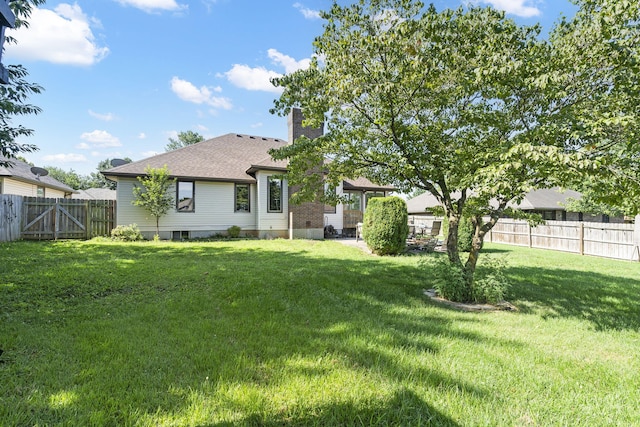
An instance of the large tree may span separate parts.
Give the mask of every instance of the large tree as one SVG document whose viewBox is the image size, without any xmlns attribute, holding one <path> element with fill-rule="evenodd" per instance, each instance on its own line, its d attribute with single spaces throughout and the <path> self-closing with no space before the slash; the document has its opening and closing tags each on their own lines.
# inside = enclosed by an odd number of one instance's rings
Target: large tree
<svg viewBox="0 0 640 427">
<path fill-rule="evenodd" d="M 509 208 L 509 203 L 520 200 L 529 190 L 574 182 L 599 166 L 599 157 L 586 155 L 584 140 L 570 137 L 575 128 L 574 115 L 584 103 L 580 94 L 567 91 L 568 79 L 572 78 L 554 45 L 539 36 L 539 28 L 519 26 L 494 9 L 474 7 L 440 11 L 411 0 L 362 0 L 345 8 L 336 3 L 322 15 L 326 21 L 323 34 L 314 41 L 315 58 L 309 68 L 275 79 L 274 84 L 285 89 L 272 111 L 285 116 L 292 107 L 301 107 L 308 126 L 326 125 L 325 135 L 314 140 L 300 138 L 291 145 L 272 152 L 273 157 L 290 161 L 289 179 L 294 184 L 303 183 L 303 195 L 308 198 L 322 187 L 304 188 L 304 183 L 313 184 L 305 170 L 310 162 L 325 159 L 326 178 L 333 187 L 344 177 L 364 176 L 378 183 L 392 184 L 401 190 L 422 189 L 434 195 L 442 205 L 449 222 L 446 244 L 449 261 L 464 271 L 466 290 L 463 299 L 472 298 L 476 264 L 486 234 Z M 474 230 L 471 251 L 463 262 L 457 243 L 458 226 L 463 216 L 470 217 Z"/>
<path fill-rule="evenodd" d="M 45 169 L 49 172 L 49 176 L 63 183 L 76 190 L 83 190 L 92 187 L 92 183 L 89 177 L 79 174 L 72 169 L 66 171 L 61 168 L 53 166 L 45 166 Z"/>
<path fill-rule="evenodd" d="M 178 133 L 177 139 L 173 138 L 169 138 L 169 143 L 165 147 L 165 151 L 169 151 L 188 146 L 200 142 L 204 140 L 203 136 L 196 132 L 190 131 L 183 131 Z"/>
<path fill-rule="evenodd" d="M 611 212 L 621 209 L 630 216 L 640 212 L 640 3 L 636 0 L 573 0 L 581 7 L 574 18 L 560 23 L 551 35 L 557 61 L 564 73 L 559 73 L 567 100 L 573 104 L 570 119 L 563 122 L 570 139 L 575 144 L 584 148 L 590 158 L 599 159 L 600 165 L 591 176 L 573 183 L 573 187 L 586 195 L 583 206 Z"/>
<path fill-rule="evenodd" d="M 41 111 L 40 107 L 27 103 L 29 96 L 40 93 L 43 89 L 38 84 L 27 82 L 28 71 L 21 65 L 7 65 L 8 84 L 0 84 L 0 155 L 10 158 L 20 153 L 32 152 L 38 149 L 35 145 L 16 142 L 18 138 L 33 135 L 33 130 L 13 123 L 13 119 L 17 116 L 37 114 Z M 43 4 L 46 0 L 11 0 L 9 5 L 16 18 L 15 28 L 28 27 L 28 20 L 33 7 Z M 9 36 L 5 38 L 5 43 L 16 43 L 15 38 Z M 0 160 L 0 166 L 10 166 L 10 162 Z"/>
</svg>

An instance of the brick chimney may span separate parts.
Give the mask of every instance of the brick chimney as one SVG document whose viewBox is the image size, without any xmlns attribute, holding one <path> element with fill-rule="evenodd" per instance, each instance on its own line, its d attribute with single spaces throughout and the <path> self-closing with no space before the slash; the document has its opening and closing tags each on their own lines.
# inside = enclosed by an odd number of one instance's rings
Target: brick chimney
<svg viewBox="0 0 640 427">
<path fill-rule="evenodd" d="M 319 201 L 307 202 L 298 205 L 288 204 L 289 208 L 290 238 L 319 239 L 324 239 L 324 204 Z M 304 118 L 300 109 L 294 107 L 291 111 L 288 117 L 288 133 L 289 143 L 293 144 L 298 137 L 303 136 L 314 139 L 323 135 L 323 128 L 303 127 L 302 122 Z M 317 166 L 319 167 L 309 171 L 309 173 L 321 173 L 322 164 Z M 289 194 L 296 192 L 298 188 L 289 186 Z"/>
</svg>

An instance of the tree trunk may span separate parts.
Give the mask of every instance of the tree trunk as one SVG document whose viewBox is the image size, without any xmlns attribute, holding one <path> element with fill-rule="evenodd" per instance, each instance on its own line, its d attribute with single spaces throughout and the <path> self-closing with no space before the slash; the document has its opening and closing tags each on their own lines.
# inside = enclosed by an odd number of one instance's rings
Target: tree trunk
<svg viewBox="0 0 640 427">
<path fill-rule="evenodd" d="M 159 240 L 160 235 L 159 237 L 159 218 L 161 217 L 157 216 L 156 219 L 156 235 Z"/>
<path fill-rule="evenodd" d="M 448 230 L 446 244 L 447 253 L 449 261 L 452 265 L 457 265 L 462 266 L 459 253 L 458 246 L 458 231 L 459 227 L 460 217 L 453 214 L 448 214 Z"/>
<path fill-rule="evenodd" d="M 474 217 L 470 219 L 474 227 L 474 235 L 472 239 L 471 251 L 470 252 L 464 268 L 469 295 L 472 294 L 475 272 L 479 256 L 479 253 L 483 246 L 484 238 L 486 231 L 484 231 L 481 217 Z"/>
</svg>

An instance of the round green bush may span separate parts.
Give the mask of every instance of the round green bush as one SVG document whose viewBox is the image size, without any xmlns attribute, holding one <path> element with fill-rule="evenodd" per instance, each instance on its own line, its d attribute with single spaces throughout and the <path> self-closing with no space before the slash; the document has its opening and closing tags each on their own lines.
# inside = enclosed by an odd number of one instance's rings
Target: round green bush
<svg viewBox="0 0 640 427">
<path fill-rule="evenodd" d="M 237 238 L 240 236 L 241 228 L 241 227 L 235 225 L 230 227 L 227 230 L 228 236 L 231 238 Z"/>
<path fill-rule="evenodd" d="M 137 241 L 144 240 L 144 238 L 136 224 L 132 224 L 128 225 L 120 225 L 111 230 L 111 239 L 118 241 Z"/>
<path fill-rule="evenodd" d="M 363 238 L 369 248 L 374 254 L 383 255 L 391 255 L 400 253 L 404 251 L 406 247 L 406 240 L 409 232 L 407 208 L 405 201 L 397 197 L 377 197 L 368 201 L 364 217 L 363 226 Z"/>
</svg>

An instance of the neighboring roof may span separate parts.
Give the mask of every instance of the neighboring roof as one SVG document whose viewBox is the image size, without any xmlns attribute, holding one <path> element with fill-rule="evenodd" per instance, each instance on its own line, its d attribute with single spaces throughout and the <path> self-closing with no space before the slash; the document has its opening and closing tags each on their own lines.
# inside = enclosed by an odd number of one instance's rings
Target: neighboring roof
<svg viewBox="0 0 640 427">
<path fill-rule="evenodd" d="M 523 210 L 564 210 L 564 205 L 568 198 L 580 199 L 582 193 L 572 190 L 563 190 L 557 187 L 549 189 L 540 189 L 529 192 L 520 203 L 513 206 Z M 424 213 L 426 210 L 441 205 L 432 194 L 427 192 L 420 195 L 407 201 L 408 214 L 415 214 Z"/>
<path fill-rule="evenodd" d="M 394 191 L 396 187 L 390 186 L 383 186 L 375 184 L 365 178 L 359 178 L 355 179 L 345 179 L 343 182 L 343 190 L 356 190 L 379 191 Z"/>
<path fill-rule="evenodd" d="M 273 160 L 267 152 L 273 148 L 279 148 L 287 145 L 286 140 L 230 133 L 195 144 L 138 161 L 112 168 L 101 173 L 108 177 L 132 177 L 144 175 L 146 167 L 160 168 L 167 164 L 170 175 L 178 178 L 210 181 L 255 182 L 254 173 L 259 170 L 268 170 L 286 172 L 288 163 L 286 160 Z M 353 180 L 344 180 L 344 188 L 373 191 L 393 191 L 394 187 L 377 185 L 364 178 L 360 178 Z"/>
<path fill-rule="evenodd" d="M 0 166 L 0 177 L 6 177 L 36 185 L 55 189 L 66 192 L 75 192 L 76 190 L 57 180 L 49 176 L 37 176 L 31 172 L 31 165 L 22 161 L 15 159 L 11 159 L 1 156 L 0 155 L 0 160 L 12 163 L 12 167 L 4 167 Z"/>
<path fill-rule="evenodd" d="M 138 161 L 119 166 L 102 172 L 106 176 L 127 176 L 131 177 L 144 175 L 146 167 L 161 168 L 166 164 L 172 177 L 214 181 L 255 182 L 254 178 L 247 173 L 249 169 L 261 169 L 286 170 L 287 161 L 275 161 L 268 155 L 268 150 L 285 146 L 288 142 L 278 139 L 230 133 L 195 144 Z"/>
<path fill-rule="evenodd" d="M 421 214 L 425 213 L 427 209 L 431 209 L 437 206 L 441 205 L 435 197 L 430 192 L 425 192 L 411 199 L 407 200 L 407 210 L 409 214 Z"/>
<path fill-rule="evenodd" d="M 573 190 L 563 190 L 557 187 L 550 189 L 541 189 L 532 191 L 527 194 L 521 203 L 517 205 L 518 208 L 524 210 L 564 210 L 564 204 L 566 203 L 568 198 L 579 199 L 582 197 L 581 193 Z"/>
<path fill-rule="evenodd" d="M 84 190 L 78 190 L 78 194 L 74 194 L 72 198 L 76 199 L 105 200 L 116 200 L 116 190 L 105 188 L 91 188 Z"/>
</svg>

